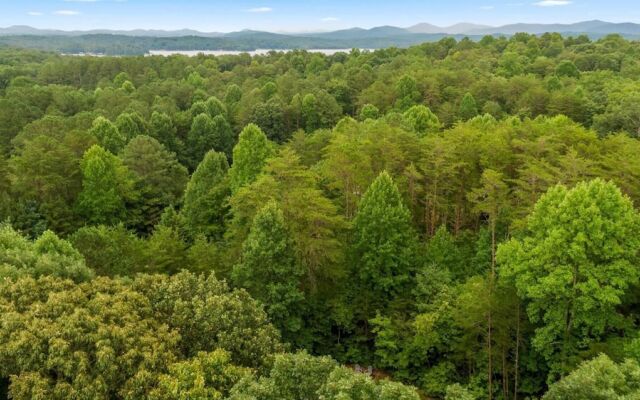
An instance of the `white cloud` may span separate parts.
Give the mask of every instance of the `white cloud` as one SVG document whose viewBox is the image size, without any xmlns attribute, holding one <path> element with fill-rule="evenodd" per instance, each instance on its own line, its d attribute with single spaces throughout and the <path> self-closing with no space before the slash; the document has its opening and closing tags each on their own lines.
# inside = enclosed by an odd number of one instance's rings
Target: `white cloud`
<svg viewBox="0 0 640 400">
<path fill-rule="evenodd" d="M 256 8 L 252 8 L 247 10 L 247 12 L 254 13 L 268 13 L 273 11 L 273 9 L 269 7 L 258 7 Z"/>
<path fill-rule="evenodd" d="M 65 16 L 75 16 L 80 14 L 80 12 L 79 11 L 71 10 L 58 10 L 53 13 L 54 15 Z"/>
<path fill-rule="evenodd" d="M 534 5 L 542 7 L 544 7 L 565 6 L 566 5 L 572 4 L 572 1 L 568 0 L 543 0 L 532 4 Z"/>
<path fill-rule="evenodd" d="M 327 22 L 335 22 L 339 21 L 339 18 L 335 17 L 325 17 L 320 19 L 322 20 L 320 21 Z"/>
<path fill-rule="evenodd" d="M 33 16 L 43 16 L 44 14 L 44 13 L 36 11 L 31 11 L 27 13 L 28 15 Z"/>
</svg>

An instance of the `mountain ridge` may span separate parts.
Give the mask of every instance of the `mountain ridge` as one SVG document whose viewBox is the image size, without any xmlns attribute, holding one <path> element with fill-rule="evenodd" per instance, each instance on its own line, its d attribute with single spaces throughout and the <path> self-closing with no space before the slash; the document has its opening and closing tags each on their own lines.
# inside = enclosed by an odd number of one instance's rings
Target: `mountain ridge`
<svg viewBox="0 0 640 400">
<path fill-rule="evenodd" d="M 334 31 L 320 32 L 281 33 L 248 29 L 234 32 L 206 32 L 190 29 L 171 30 L 151 29 L 117 30 L 104 29 L 84 30 L 74 30 L 40 29 L 25 25 L 17 25 L 0 28 L 0 36 L 20 36 L 24 35 L 43 36 L 68 36 L 72 37 L 101 34 L 140 37 L 184 37 L 191 36 L 215 38 L 226 37 L 236 37 L 256 33 L 286 36 L 330 38 L 339 39 L 355 39 L 374 38 L 420 34 L 479 35 L 511 35 L 521 32 L 533 34 L 542 34 L 546 32 L 598 34 L 599 35 L 617 33 L 623 35 L 640 35 L 640 24 L 631 22 L 616 23 L 599 20 L 591 20 L 572 23 L 537 24 L 533 23 L 517 23 L 498 26 L 493 26 L 464 22 L 442 27 L 426 22 L 419 23 L 408 27 L 400 27 L 388 25 L 369 28 L 353 27 Z"/>
</svg>

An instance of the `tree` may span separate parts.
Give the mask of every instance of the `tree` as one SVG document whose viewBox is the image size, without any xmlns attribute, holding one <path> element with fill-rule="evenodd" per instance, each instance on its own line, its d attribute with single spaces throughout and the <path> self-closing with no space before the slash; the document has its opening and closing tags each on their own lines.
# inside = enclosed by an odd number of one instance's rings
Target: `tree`
<svg viewBox="0 0 640 400">
<path fill-rule="evenodd" d="M 246 288 L 253 297 L 265 304 L 267 313 L 288 340 L 295 339 L 296 332 L 300 330 L 302 322 L 301 317 L 301 310 L 304 295 L 300 288 L 304 270 L 295 257 L 295 249 L 291 234 L 285 224 L 283 213 L 272 200 L 258 213 L 254 219 L 249 235 L 243 246 L 242 261 L 233 268 L 232 278 L 235 284 L 240 287 Z"/>
<path fill-rule="evenodd" d="M 12 188 L 14 194 L 23 199 L 37 202 L 50 228 L 58 232 L 71 232 L 76 226 L 75 221 L 76 219 L 72 212 L 73 205 L 81 189 L 81 177 L 78 169 L 79 157 L 67 143 L 45 135 L 39 135 L 34 138 L 25 142 L 25 146 L 20 148 L 10 160 L 9 165 L 11 169 L 13 181 Z"/>
<path fill-rule="evenodd" d="M 640 367 L 636 360 L 628 359 L 618 365 L 605 355 L 601 355 L 591 360 L 583 363 L 567 376 L 550 386 L 549 391 L 543 396 L 543 400 L 570 400 L 593 399 L 605 400 L 632 399 L 640 396 Z"/>
<path fill-rule="evenodd" d="M 265 164 L 267 159 L 273 155 L 273 150 L 271 144 L 262 130 L 257 126 L 253 124 L 249 124 L 240 134 L 238 142 L 233 151 L 233 164 L 229 171 L 230 186 L 233 193 L 242 187 L 255 181 Z"/>
<path fill-rule="evenodd" d="M 410 108 L 403 114 L 405 119 L 411 127 L 419 136 L 423 136 L 429 133 L 433 133 L 439 131 L 441 127 L 438 117 L 428 108 L 422 105 L 418 105 Z"/>
<path fill-rule="evenodd" d="M 188 180 L 188 170 L 177 161 L 175 154 L 166 150 L 163 145 L 153 138 L 145 135 L 142 135 L 135 138 L 127 144 L 122 153 L 122 158 L 123 162 L 148 189 L 161 198 L 164 202 L 168 204 L 177 202 L 178 198 L 182 196 L 185 187 Z"/>
<path fill-rule="evenodd" d="M 477 116 L 478 114 L 478 107 L 475 99 L 471 93 L 466 93 L 463 97 L 460 103 L 458 115 L 462 121 L 467 121 Z"/>
<path fill-rule="evenodd" d="M 338 210 L 319 188 L 319 177 L 312 171 L 302 165 L 298 156 L 290 149 L 284 148 L 279 155 L 268 161 L 263 173 L 255 182 L 238 190 L 229 200 L 233 217 L 228 227 L 227 236 L 232 252 L 232 257 L 239 257 L 242 245 L 248 236 L 252 222 L 260 209 L 271 200 L 275 200 L 282 212 L 294 240 L 297 259 L 304 268 L 305 276 L 303 287 L 306 293 L 315 293 L 322 287 L 332 287 L 340 274 L 339 267 L 343 252 L 340 236 L 346 227 L 344 221 L 338 214 Z"/>
<path fill-rule="evenodd" d="M 362 198 L 356 215 L 353 222 L 353 240 L 351 245 L 352 261 L 353 286 L 356 297 L 362 299 L 363 312 L 365 320 L 371 317 L 371 310 L 387 307 L 390 300 L 405 290 L 417 265 L 416 248 L 417 238 L 412 226 L 410 213 L 403 203 L 402 197 L 392 179 L 387 172 L 382 172 L 371 185 Z"/>
<path fill-rule="evenodd" d="M 147 134 L 146 123 L 140 115 L 136 113 L 125 113 L 119 115 L 115 122 L 115 125 L 119 133 L 124 137 L 127 142 L 139 135 L 143 135 Z"/>
<path fill-rule="evenodd" d="M 395 88 L 396 94 L 396 108 L 401 111 L 404 111 L 417 104 L 422 99 L 422 95 L 418 88 L 416 80 L 412 77 L 404 74 L 398 81 Z"/>
<path fill-rule="evenodd" d="M 222 115 L 218 115 L 213 118 L 205 114 L 198 114 L 194 119 L 187 138 L 187 144 L 190 154 L 190 159 L 191 165 L 194 169 L 208 151 L 213 150 L 230 155 L 233 144 L 233 134 L 230 126 L 226 120 Z"/>
<path fill-rule="evenodd" d="M 532 345 L 545 357 L 551 368 L 551 378 L 566 373 L 580 361 L 579 351 L 600 338 L 610 329 L 618 325 L 619 313 L 617 309 L 627 288 L 638 280 L 639 274 L 635 266 L 640 240 L 636 235 L 640 219 L 631 202 L 614 184 L 598 180 L 578 184 L 573 190 L 560 185 L 549 190 L 538 202 L 527 223 L 527 234 L 520 239 L 514 239 L 500 246 L 498 253 L 501 278 L 514 283 L 519 297 L 525 302 L 529 318 L 536 327 Z"/>
<path fill-rule="evenodd" d="M 565 60 L 557 65 L 555 72 L 557 76 L 563 77 L 580 78 L 580 72 L 576 66 L 573 62 L 568 60 Z"/>
<path fill-rule="evenodd" d="M 250 369 L 235 366 L 231 363 L 230 356 L 226 351 L 216 350 L 212 352 L 200 352 L 194 358 L 169 365 L 167 373 L 159 376 L 157 386 L 149 394 L 148 400 L 182 400 L 186 399 L 215 400 L 227 397 L 235 384 L 243 378 L 250 375 Z"/>
<path fill-rule="evenodd" d="M 265 133 L 268 139 L 278 143 L 283 143 L 289 138 L 289 134 L 285 125 L 284 105 L 278 97 L 274 97 L 265 102 L 257 104 L 254 108 L 251 117 L 251 122 L 260 127 Z"/>
<path fill-rule="evenodd" d="M 380 112 L 378 108 L 374 105 L 370 104 L 366 104 L 361 108 L 359 116 L 360 116 L 360 120 L 364 121 L 368 119 L 372 119 L 374 120 L 379 118 L 380 114 Z"/>
<path fill-rule="evenodd" d="M 73 280 L 77 282 L 87 281 L 93 278 L 95 272 L 86 266 L 83 256 L 67 241 L 59 238 L 56 234 L 50 231 L 45 232 L 33 242 L 27 239 L 8 225 L 2 224 L 0 228 L 0 277 L 14 279 L 24 276 L 38 277 L 43 276 L 51 276 Z"/>
<path fill-rule="evenodd" d="M 505 208 L 508 186 L 504 183 L 502 174 L 492 170 L 488 169 L 483 172 L 481 179 L 481 187 L 473 190 L 469 195 L 469 199 L 474 205 L 475 211 L 479 213 L 485 213 L 488 217 L 491 235 L 491 267 L 488 285 L 489 297 L 493 296 L 496 274 L 496 236 L 498 219 Z M 487 340 L 489 364 L 488 367 L 488 384 L 489 400 L 493 395 L 493 354 L 492 350 L 493 342 L 493 314 L 490 306 L 487 315 Z"/>
<path fill-rule="evenodd" d="M 224 223 L 227 210 L 227 198 L 230 194 L 227 177 L 228 163 L 225 155 L 214 151 L 209 151 L 192 176 L 186 188 L 182 213 L 187 227 L 192 235 L 203 234 L 210 238 L 220 239 L 224 231 Z"/>
<path fill-rule="evenodd" d="M 180 140 L 177 136 L 177 130 L 173 123 L 171 117 L 164 113 L 153 111 L 150 122 L 150 130 L 149 134 L 165 146 L 168 150 L 176 153 L 177 154 L 181 154 L 182 148 L 182 144 Z"/>
<path fill-rule="evenodd" d="M 133 177 L 125 165 L 115 156 L 98 145 L 94 145 L 85 153 L 81 162 L 82 179 L 82 190 L 79 196 L 77 206 L 80 213 L 92 224 L 114 224 L 124 219 L 126 215 L 126 203 L 135 197 Z"/>
<path fill-rule="evenodd" d="M 103 148 L 114 154 L 118 154 L 125 145 L 127 141 L 127 138 L 119 132 L 117 127 L 109 120 L 103 117 L 98 117 L 93 123 L 89 133 L 95 137 Z"/>
</svg>

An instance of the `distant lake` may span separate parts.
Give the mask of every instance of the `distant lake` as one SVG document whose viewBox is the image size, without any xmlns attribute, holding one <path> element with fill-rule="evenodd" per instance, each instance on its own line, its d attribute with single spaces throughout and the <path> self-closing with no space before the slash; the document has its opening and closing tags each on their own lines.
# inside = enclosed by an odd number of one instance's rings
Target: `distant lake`
<svg viewBox="0 0 640 400">
<path fill-rule="evenodd" d="M 246 53 L 252 56 L 261 55 L 267 55 L 268 53 L 273 51 L 278 52 L 287 52 L 294 51 L 294 49 L 260 49 L 252 51 L 217 50 L 151 50 L 146 54 L 149 56 L 161 56 L 184 55 L 192 57 L 200 55 L 200 54 L 217 56 L 245 54 Z M 303 49 L 310 53 L 320 53 L 326 55 L 332 55 L 341 52 L 350 53 L 352 49 Z M 361 49 L 361 51 L 367 51 L 370 49 Z"/>
</svg>

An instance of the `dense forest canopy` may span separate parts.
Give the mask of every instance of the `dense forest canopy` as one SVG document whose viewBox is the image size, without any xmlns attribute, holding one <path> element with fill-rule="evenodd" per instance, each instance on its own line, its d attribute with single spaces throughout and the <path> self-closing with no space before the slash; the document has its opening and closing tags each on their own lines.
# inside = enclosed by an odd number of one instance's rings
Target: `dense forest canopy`
<svg viewBox="0 0 640 400">
<path fill-rule="evenodd" d="M 0 334 L 0 380 L 12 399 L 411 399 L 618 399 L 640 397 L 640 259 L 640 214 L 640 44 L 614 35 L 593 41 L 586 37 L 517 34 L 508 39 L 488 36 L 479 41 L 446 39 L 409 48 L 321 55 L 298 51 L 261 56 L 69 57 L 29 50 L 0 48 Z"/>
</svg>

